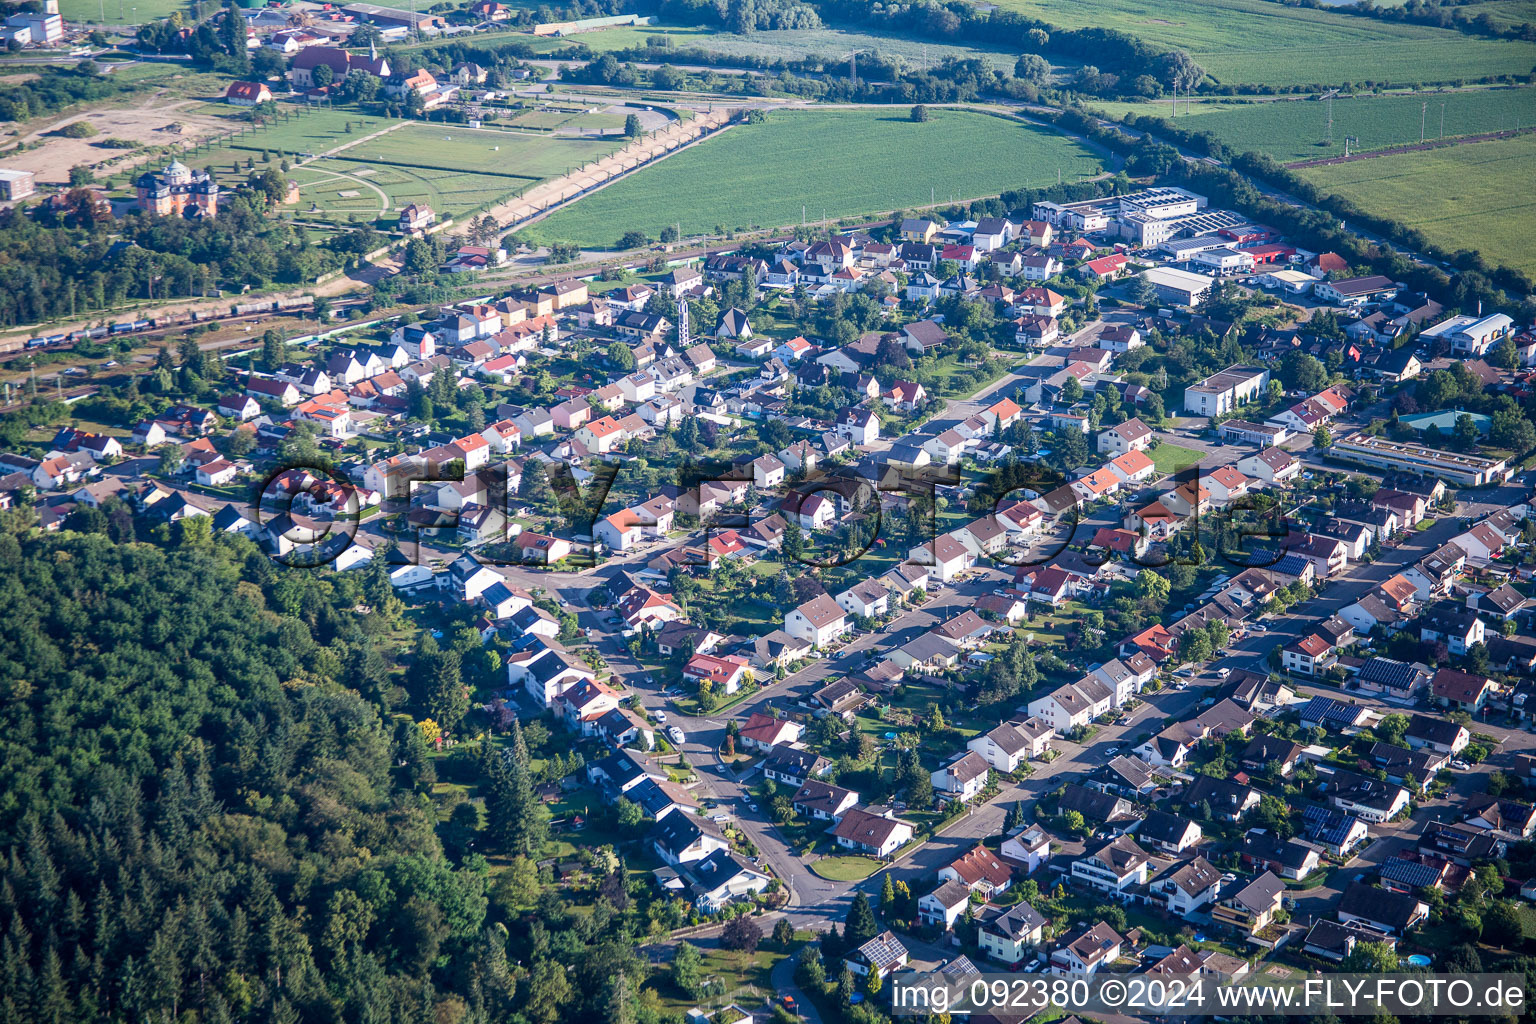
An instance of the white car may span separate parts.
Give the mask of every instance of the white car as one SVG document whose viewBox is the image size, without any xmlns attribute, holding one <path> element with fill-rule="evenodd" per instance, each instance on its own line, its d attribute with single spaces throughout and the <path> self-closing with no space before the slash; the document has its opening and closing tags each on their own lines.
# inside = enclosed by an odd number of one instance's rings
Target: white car
<svg viewBox="0 0 1536 1024">
<path fill-rule="evenodd" d="M 667 714 L 663 711 L 653 711 L 652 714 L 653 719 L 659 724 L 665 724 L 667 721 Z"/>
<path fill-rule="evenodd" d="M 683 744 L 685 740 L 685 736 L 682 730 L 676 726 L 670 726 L 667 731 L 667 735 L 669 739 L 674 745 L 679 746 Z"/>
</svg>

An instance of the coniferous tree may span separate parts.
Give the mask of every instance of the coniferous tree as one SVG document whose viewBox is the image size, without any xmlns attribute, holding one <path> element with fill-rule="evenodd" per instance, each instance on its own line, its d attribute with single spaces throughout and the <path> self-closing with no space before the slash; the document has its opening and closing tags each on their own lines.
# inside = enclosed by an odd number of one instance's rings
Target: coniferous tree
<svg viewBox="0 0 1536 1024">
<path fill-rule="evenodd" d="M 845 921 L 842 936 L 846 947 L 851 949 L 856 948 L 878 934 L 878 926 L 866 895 L 860 890 L 855 895 Z"/>
</svg>

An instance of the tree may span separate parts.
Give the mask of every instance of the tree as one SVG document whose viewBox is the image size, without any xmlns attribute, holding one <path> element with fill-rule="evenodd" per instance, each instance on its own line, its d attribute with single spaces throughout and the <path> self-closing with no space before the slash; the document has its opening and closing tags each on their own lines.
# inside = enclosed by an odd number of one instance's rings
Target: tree
<svg viewBox="0 0 1536 1024">
<path fill-rule="evenodd" d="M 1496 446 L 1510 449 L 1520 455 L 1536 446 L 1536 429 L 1528 419 L 1518 411 L 1502 410 L 1492 414 L 1489 435 L 1490 442 Z"/>
<path fill-rule="evenodd" d="M 909 116 L 911 121 L 920 123 L 929 121 L 930 116 L 928 107 L 924 104 L 917 104 L 912 107 Z"/>
<path fill-rule="evenodd" d="M 180 445 L 168 442 L 156 447 L 155 452 L 158 457 L 158 471 L 164 475 L 173 475 L 180 472 L 184 464 L 184 452 Z"/>
<path fill-rule="evenodd" d="M 633 350 L 621 340 L 616 340 L 608 346 L 606 353 L 608 360 L 616 366 L 624 374 L 632 373 L 635 369 L 637 364 Z"/>
<path fill-rule="evenodd" d="M 323 88 L 331 84 L 335 79 L 334 70 L 327 65 L 322 63 L 314 67 L 311 72 L 311 76 L 316 87 Z"/>
<path fill-rule="evenodd" d="M 1463 413 L 1457 416 L 1453 429 L 1453 445 L 1459 450 L 1469 450 L 1477 445 L 1480 435 L 1475 423 L 1470 414 Z"/>
<path fill-rule="evenodd" d="M 1036 54 L 1024 54 L 1019 57 L 1014 68 L 1014 77 L 1039 85 L 1049 80 L 1051 73 L 1051 66 L 1046 59 Z"/>
<path fill-rule="evenodd" d="M 787 917 L 781 917 L 775 925 L 772 935 L 774 943 L 781 949 L 787 949 L 794 942 L 794 928 Z"/>
<path fill-rule="evenodd" d="M 1127 295 L 1130 301 L 1141 306 L 1149 306 L 1155 303 L 1158 297 L 1155 287 L 1143 276 L 1137 273 L 1129 282 Z"/>
<path fill-rule="evenodd" d="M 1315 392 L 1325 387 L 1328 379 L 1326 369 L 1321 361 L 1306 353 L 1293 349 L 1281 357 L 1278 373 L 1279 378 L 1287 389 Z"/>
<path fill-rule="evenodd" d="M 1373 731 L 1381 741 L 1395 746 L 1401 746 L 1403 738 L 1410 723 L 1408 717 L 1400 712 L 1384 715 Z"/>
<path fill-rule="evenodd" d="M 542 848 L 548 829 L 546 810 L 536 794 L 531 773 L 531 765 L 520 723 L 514 721 L 508 750 L 504 754 L 487 745 L 488 756 L 483 759 L 482 770 L 489 778 L 489 794 L 486 801 L 488 832 L 504 849 L 514 854 L 533 856 Z"/>
<path fill-rule="evenodd" d="M 1330 431 L 1326 424 L 1320 423 L 1315 427 L 1313 434 L 1313 446 L 1320 450 L 1325 450 L 1332 447 L 1333 443 L 1333 439 Z"/>
<path fill-rule="evenodd" d="M 1514 370 L 1519 364 L 1519 355 L 1518 350 L 1510 337 L 1505 337 L 1493 345 L 1488 351 L 1487 359 L 1490 364 L 1500 368 Z"/>
<path fill-rule="evenodd" d="M 534 1024 L 553 1024 L 563 1018 L 572 999 L 572 988 L 564 965 L 552 959 L 545 957 L 536 961 L 528 979 L 524 993 L 525 1013 Z"/>
<path fill-rule="evenodd" d="M 263 334 L 262 340 L 261 359 L 264 369 L 271 371 L 282 365 L 284 357 L 284 344 L 281 336 L 276 330 L 268 329 Z"/>
<path fill-rule="evenodd" d="M 1158 609 L 1166 604 L 1171 593 L 1171 584 L 1166 577 L 1152 569 L 1142 569 L 1137 575 L 1135 581 L 1136 592 L 1139 599 Z"/>
<path fill-rule="evenodd" d="M 1184 50 L 1173 50 L 1162 55 L 1162 81 L 1166 84 L 1187 92 L 1195 87 L 1205 76 L 1205 70 Z"/>
<path fill-rule="evenodd" d="M 844 944 L 848 949 L 856 948 L 878 934 L 878 926 L 867 897 L 863 891 L 858 890 L 851 904 L 844 925 L 842 936 Z"/>
<path fill-rule="evenodd" d="M 691 1001 L 700 997 L 703 978 L 703 958 L 698 949 L 686 940 L 679 944 L 674 956 L 671 972 L 673 982 Z"/>
<path fill-rule="evenodd" d="M 1086 822 L 1084 817 L 1081 812 L 1074 810 L 1068 810 L 1063 817 L 1063 825 L 1069 831 L 1075 833 L 1083 833 L 1086 827 Z"/>
<path fill-rule="evenodd" d="M 1496 900 L 1482 912 L 1482 941 L 1497 945 L 1502 948 L 1514 946 L 1522 941 L 1524 933 L 1521 918 L 1517 910 L 1508 901 Z"/>
<path fill-rule="evenodd" d="M 1081 401 L 1084 395 L 1083 387 L 1077 378 L 1069 376 L 1062 388 L 1062 398 L 1066 403 L 1071 404 Z"/>
<path fill-rule="evenodd" d="M 469 695 L 462 679 L 461 656 L 459 651 L 450 649 L 438 655 L 432 668 L 430 687 L 426 703 L 430 712 L 442 727 L 445 733 L 452 733 L 469 711 Z"/>
<path fill-rule="evenodd" d="M 1385 942 L 1357 941 L 1351 951 L 1344 959 L 1339 969 L 1341 972 L 1367 974 L 1394 973 L 1400 969 L 1400 958 L 1391 945 Z"/>
<path fill-rule="evenodd" d="M 626 116 L 624 132 L 625 136 L 632 139 L 637 138 L 641 135 L 643 129 L 639 117 L 632 113 Z"/>
<path fill-rule="evenodd" d="M 650 241 L 649 237 L 643 232 L 638 230 L 629 230 L 621 237 L 618 243 L 618 248 L 622 250 L 637 249 L 646 246 Z"/>
<path fill-rule="evenodd" d="M 749 953 L 756 951 L 763 935 L 761 928 L 751 916 L 741 915 L 729 922 L 722 931 L 720 941 L 723 948 Z"/>
</svg>

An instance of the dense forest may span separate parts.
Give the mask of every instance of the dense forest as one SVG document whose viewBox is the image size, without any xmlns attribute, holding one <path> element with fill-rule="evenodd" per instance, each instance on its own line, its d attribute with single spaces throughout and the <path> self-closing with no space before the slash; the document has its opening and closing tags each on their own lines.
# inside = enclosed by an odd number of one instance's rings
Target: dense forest
<svg viewBox="0 0 1536 1024">
<path fill-rule="evenodd" d="M 473 805 L 442 824 L 429 797 L 434 770 L 417 723 L 385 712 L 395 658 L 387 577 L 282 570 L 244 539 L 212 538 L 204 521 L 188 520 L 155 544 L 120 540 L 134 528 L 118 508 L 104 532 L 27 536 L 15 512 L 0 521 L 0 589 L 7 614 L 0 630 L 0 833 L 0 1022 L 441 1022 L 603 1020 L 634 997 L 644 976 L 631 953 L 633 904 L 620 883 L 577 921 L 524 856 L 498 877 L 461 837 L 475 834 Z"/>
</svg>

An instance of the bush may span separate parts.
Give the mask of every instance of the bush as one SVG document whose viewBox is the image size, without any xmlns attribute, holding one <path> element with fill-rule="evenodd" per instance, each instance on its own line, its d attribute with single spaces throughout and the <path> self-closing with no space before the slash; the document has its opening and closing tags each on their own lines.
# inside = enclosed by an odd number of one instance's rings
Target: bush
<svg viewBox="0 0 1536 1024">
<path fill-rule="evenodd" d="M 60 134 L 69 138 L 88 138 L 97 135 L 98 131 L 89 122 L 83 120 L 72 123 L 61 129 Z"/>
</svg>

